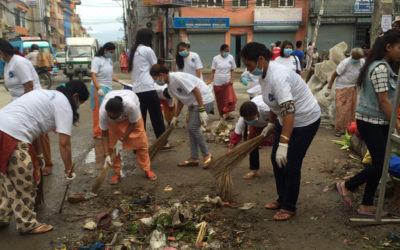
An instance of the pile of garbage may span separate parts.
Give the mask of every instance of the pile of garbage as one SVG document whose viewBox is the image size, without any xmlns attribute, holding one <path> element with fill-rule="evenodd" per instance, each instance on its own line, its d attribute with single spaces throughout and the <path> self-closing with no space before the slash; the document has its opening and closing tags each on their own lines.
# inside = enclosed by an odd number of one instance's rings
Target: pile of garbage
<svg viewBox="0 0 400 250">
<path fill-rule="evenodd" d="M 205 138 L 208 143 L 224 144 L 228 144 L 230 136 L 234 129 L 234 126 L 231 124 L 227 124 L 225 121 L 221 120 L 220 121 L 216 121 L 207 126 L 207 128 L 202 127 L 201 129 L 203 134 Z"/>
</svg>

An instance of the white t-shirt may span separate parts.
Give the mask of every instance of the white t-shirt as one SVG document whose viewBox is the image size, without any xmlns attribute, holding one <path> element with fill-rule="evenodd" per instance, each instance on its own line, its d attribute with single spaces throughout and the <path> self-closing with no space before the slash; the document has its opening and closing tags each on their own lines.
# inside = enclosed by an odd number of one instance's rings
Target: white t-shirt
<svg viewBox="0 0 400 250">
<path fill-rule="evenodd" d="M 116 121 L 120 121 L 128 119 L 130 123 L 135 123 L 139 121 L 141 117 L 140 104 L 139 100 L 137 96 L 133 91 L 129 90 L 116 90 L 110 92 L 105 96 L 99 111 L 100 120 L 99 124 L 102 131 L 108 130 L 109 122 L 114 122 L 108 116 L 105 107 L 108 101 L 116 96 L 120 96 L 123 101 L 123 111 L 121 115 Z"/>
<path fill-rule="evenodd" d="M 5 85 L 10 93 L 12 101 L 25 94 L 24 93 L 24 88 L 23 84 L 33 80 L 33 89 L 41 89 L 41 87 L 38 75 L 31 62 L 25 58 L 18 55 L 13 55 L 10 61 L 4 65 L 4 79 Z"/>
<path fill-rule="evenodd" d="M 155 89 L 157 93 L 157 95 L 160 100 L 167 101 L 169 102 L 169 107 L 174 107 L 174 103 L 173 99 L 167 99 L 164 95 L 164 90 L 169 86 L 166 84 L 162 86 L 159 85 L 155 83 Z"/>
<path fill-rule="evenodd" d="M 232 55 L 227 56 L 229 57 L 224 58 L 220 55 L 218 55 L 213 58 L 212 65 L 212 69 L 215 70 L 214 80 L 214 84 L 215 86 L 219 86 L 223 85 L 227 83 L 231 80 L 231 70 L 233 70 L 236 68 L 236 64 L 234 59 Z"/>
<path fill-rule="evenodd" d="M 270 108 L 264 103 L 262 95 L 259 95 L 255 97 L 250 100 L 257 105 L 259 116 L 257 123 L 251 126 L 258 127 L 264 127 L 268 125 L 268 123 L 270 116 Z M 242 134 L 245 129 L 246 123 L 243 117 L 240 117 L 235 127 L 235 133 L 238 134 Z"/>
<path fill-rule="evenodd" d="M 361 69 L 365 63 L 365 59 L 360 59 L 360 63 L 354 64 L 351 61 L 352 57 L 345 58 L 337 67 L 335 72 L 339 75 L 336 79 L 336 89 L 339 89 L 351 87 L 355 87 L 356 85 L 357 80 Z"/>
<path fill-rule="evenodd" d="M 101 57 L 95 56 L 91 63 L 91 71 L 92 73 L 96 73 L 97 79 L 100 85 L 105 87 L 112 88 L 113 65 L 113 63 L 111 59 L 100 56 Z M 93 85 L 93 80 L 91 84 Z"/>
<path fill-rule="evenodd" d="M 37 59 L 39 52 L 38 50 L 35 50 L 31 52 L 26 55 L 25 58 L 29 60 L 32 64 L 33 66 L 37 66 Z"/>
<path fill-rule="evenodd" d="M 154 90 L 154 81 L 150 74 L 150 70 L 153 65 L 157 63 L 157 58 L 152 48 L 143 45 L 139 45 L 134 55 L 132 74 L 132 78 L 133 92 L 138 93 L 145 92 Z"/>
<path fill-rule="evenodd" d="M 264 79 L 260 78 L 260 82 L 264 102 L 270 107 L 271 111 L 277 115 L 281 126 L 283 117 L 282 118 L 280 104 L 290 101 L 294 101 L 295 108 L 294 119 L 294 127 L 303 127 L 311 124 L 315 122 L 320 118 L 321 114 L 320 108 L 316 100 L 305 82 L 298 74 L 286 67 L 274 61 L 270 61 L 268 68 L 267 73 Z"/>
<path fill-rule="evenodd" d="M 31 91 L 12 102 L 0 110 L 0 130 L 17 139 L 22 142 L 31 143 L 41 135 L 46 134 L 53 130 L 55 128 L 57 133 L 71 135 L 71 133 L 73 122 L 73 112 L 70 103 L 64 94 L 55 90 L 46 90 L 41 89 Z"/>
<path fill-rule="evenodd" d="M 297 57 L 297 56 L 292 55 L 288 57 L 283 57 L 279 56 L 279 57 L 275 59 L 275 62 L 279 63 L 288 67 L 294 71 L 296 72 L 296 70 L 299 71 L 301 71 L 301 65 L 300 61 Z"/>
<path fill-rule="evenodd" d="M 182 72 L 175 72 L 169 74 L 169 78 L 168 91 L 171 96 L 180 101 L 187 106 L 198 105 L 196 98 L 193 92 L 192 92 L 196 86 L 200 91 L 203 101 L 203 105 L 210 103 L 214 101 L 214 97 L 212 93 L 212 89 L 202 80 L 190 74 Z"/>
<path fill-rule="evenodd" d="M 198 54 L 194 52 L 189 52 L 189 55 L 186 57 L 184 57 L 184 65 L 183 72 L 191 74 L 195 76 L 196 76 L 196 71 L 202 69 L 203 67 L 201 60 Z M 201 72 L 200 77 L 202 80 L 203 78 L 202 73 Z"/>
</svg>

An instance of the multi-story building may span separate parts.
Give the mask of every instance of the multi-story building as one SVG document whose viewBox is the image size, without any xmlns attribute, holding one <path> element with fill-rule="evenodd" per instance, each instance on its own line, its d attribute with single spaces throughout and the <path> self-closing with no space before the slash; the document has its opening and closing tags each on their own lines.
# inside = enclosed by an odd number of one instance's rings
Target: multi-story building
<svg viewBox="0 0 400 250">
<path fill-rule="evenodd" d="M 51 33 L 50 42 L 55 49 L 64 49 L 65 45 L 64 28 L 64 19 L 63 12 L 64 6 L 61 0 L 48 0 L 48 6 L 50 10 L 50 31 Z"/>
</svg>

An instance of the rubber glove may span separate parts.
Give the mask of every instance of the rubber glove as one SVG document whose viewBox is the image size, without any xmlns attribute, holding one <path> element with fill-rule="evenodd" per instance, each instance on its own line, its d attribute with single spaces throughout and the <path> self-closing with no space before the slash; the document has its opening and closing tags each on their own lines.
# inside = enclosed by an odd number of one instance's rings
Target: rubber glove
<svg viewBox="0 0 400 250">
<path fill-rule="evenodd" d="M 204 107 L 200 108 L 199 109 L 200 120 L 203 127 L 206 127 L 207 126 L 208 116 L 204 108 Z"/>
<path fill-rule="evenodd" d="M 249 82 L 249 79 L 245 77 L 243 77 L 242 76 L 241 81 L 244 86 L 247 86 Z"/>
<path fill-rule="evenodd" d="M 263 137 L 268 136 L 266 135 L 270 132 L 269 131 L 274 129 L 275 128 L 275 124 L 273 123 L 267 123 L 269 124 L 265 127 L 261 133 L 261 135 L 265 136 Z"/>
<path fill-rule="evenodd" d="M 70 173 L 72 174 L 66 174 L 65 172 L 65 180 L 67 184 L 70 184 L 76 177 L 76 176 L 75 172 Z"/>
<path fill-rule="evenodd" d="M 99 95 L 99 96 L 104 97 L 105 95 L 104 91 L 100 88 L 101 89 L 97 89 L 99 90 L 97 91 Z"/>
<path fill-rule="evenodd" d="M 276 161 L 279 167 L 281 168 L 285 166 L 287 162 L 287 161 L 288 143 L 280 143 L 279 144 L 276 155 Z"/>
<path fill-rule="evenodd" d="M 123 142 L 120 140 L 118 140 L 114 147 L 114 149 L 116 153 L 116 155 L 120 155 L 121 151 L 122 153 L 123 147 Z"/>
<path fill-rule="evenodd" d="M 111 167 L 112 163 L 110 155 L 107 155 L 105 159 L 104 169 L 105 167 L 106 169 L 107 165 L 110 165 Z"/>
</svg>

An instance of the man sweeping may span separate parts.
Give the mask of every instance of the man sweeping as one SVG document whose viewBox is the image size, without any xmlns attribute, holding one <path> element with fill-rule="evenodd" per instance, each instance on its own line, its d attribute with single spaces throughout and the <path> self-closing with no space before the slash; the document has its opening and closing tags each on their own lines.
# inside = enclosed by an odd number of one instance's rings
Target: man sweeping
<svg viewBox="0 0 400 250">
<path fill-rule="evenodd" d="M 243 132 L 245 131 L 246 123 L 249 127 L 249 139 L 256 137 L 261 134 L 263 130 L 268 124 L 270 115 L 270 111 L 269 107 L 265 104 L 262 98 L 262 95 L 259 95 L 250 100 L 243 103 L 240 108 L 240 117 L 236 125 L 234 132 L 231 134 L 230 139 L 228 146 L 228 150 L 231 150 L 241 141 Z M 250 163 L 250 171 L 243 178 L 247 179 L 251 179 L 259 175 L 260 162 L 259 159 L 259 149 L 258 147 L 253 151 L 251 152 L 249 157 Z M 271 135 L 264 140 L 260 146 L 272 146 L 274 139 L 274 135 Z"/>
<path fill-rule="evenodd" d="M 121 158 L 119 154 L 123 149 L 128 150 L 134 150 L 136 153 L 138 163 L 141 168 L 146 174 L 147 178 L 154 181 L 158 178 L 155 173 L 150 170 L 150 159 L 148 151 L 148 142 L 141 113 L 139 100 L 136 94 L 129 90 L 116 90 L 108 93 L 104 98 L 104 100 L 100 108 L 100 127 L 102 131 L 102 136 L 103 146 L 105 153 L 105 160 L 114 169 L 114 175 L 109 182 L 112 185 L 120 183 L 121 173 Z M 114 149 L 117 155 L 113 162 L 111 162 L 111 155 Z"/>
</svg>

